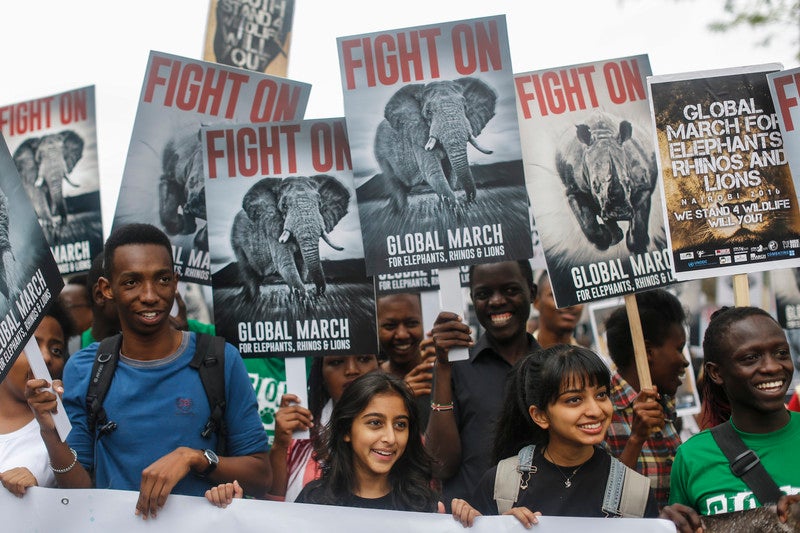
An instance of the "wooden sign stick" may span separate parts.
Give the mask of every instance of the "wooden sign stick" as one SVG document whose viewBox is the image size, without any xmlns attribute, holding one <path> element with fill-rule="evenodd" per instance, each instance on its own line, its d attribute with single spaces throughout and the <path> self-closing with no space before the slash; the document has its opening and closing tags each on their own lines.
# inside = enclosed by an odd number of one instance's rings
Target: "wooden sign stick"
<svg viewBox="0 0 800 533">
<path fill-rule="evenodd" d="M 628 294 L 624 297 L 628 320 L 630 325 L 631 335 L 634 351 L 635 360 L 639 382 L 640 390 L 647 389 L 652 389 L 652 383 L 643 335 L 642 327 L 637 304 L 635 294 Z"/>
<path fill-rule="evenodd" d="M 736 307 L 743 306 L 750 306 L 749 280 L 747 274 L 735 274 L 733 277 L 734 303 Z"/>
</svg>

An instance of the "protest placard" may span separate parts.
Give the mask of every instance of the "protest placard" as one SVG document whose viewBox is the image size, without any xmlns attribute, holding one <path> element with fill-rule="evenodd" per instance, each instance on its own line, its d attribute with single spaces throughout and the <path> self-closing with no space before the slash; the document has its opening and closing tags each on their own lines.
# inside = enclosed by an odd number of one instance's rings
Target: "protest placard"
<svg viewBox="0 0 800 533">
<path fill-rule="evenodd" d="M 93 257 L 102 249 L 103 239 L 99 184 L 98 151 L 94 85 L 57 94 L 0 107 L 0 130 L 4 135 L 25 190 L 32 203 L 38 219 L 62 275 L 88 272 Z"/>
<path fill-rule="evenodd" d="M 216 331 L 237 347 L 244 357 L 352 354 L 376 353 L 375 305 L 373 285 L 364 268 L 364 255 L 344 118 L 335 118 L 267 125 L 249 124 L 202 128 L 203 162 L 205 169 Z"/>
<path fill-rule="evenodd" d="M 496 16 L 337 38 L 345 109 L 351 148 L 368 274 L 373 275 L 526 258 L 532 255 L 532 240 L 513 96 L 513 84 L 505 18 Z"/>
<path fill-rule="evenodd" d="M 43 317 L 47 307 L 63 288 L 64 283 L 43 233 L 3 136 L 0 134 L 0 382 L 5 377 L 16 359 L 22 351 Z"/>
<path fill-rule="evenodd" d="M 767 79 L 767 74 L 780 70 L 780 65 L 760 65 L 649 77 L 648 82 L 655 128 L 660 180 L 665 199 L 664 213 L 675 276 L 679 281 L 791 267 L 800 264 L 800 212 Z"/>
<path fill-rule="evenodd" d="M 204 52 L 204 60 L 277 76 L 286 76 L 287 72 L 291 33 L 295 0 L 210 0 Z"/>
<path fill-rule="evenodd" d="M 170 235 L 176 270 L 182 281 L 210 285 L 206 207 L 200 129 L 203 125 L 301 120 L 307 104 L 310 86 L 306 84 L 207 62 L 152 51 L 149 57 L 123 175 L 112 228 L 126 223 L 141 222 L 153 223 Z"/>
<path fill-rule="evenodd" d="M 561 307 L 618 296 L 665 285 L 671 282 L 661 211 L 661 198 L 656 185 L 655 151 L 645 85 L 650 69 L 648 56 L 641 55 L 515 74 L 516 96 L 527 185 L 556 303 Z"/>
</svg>

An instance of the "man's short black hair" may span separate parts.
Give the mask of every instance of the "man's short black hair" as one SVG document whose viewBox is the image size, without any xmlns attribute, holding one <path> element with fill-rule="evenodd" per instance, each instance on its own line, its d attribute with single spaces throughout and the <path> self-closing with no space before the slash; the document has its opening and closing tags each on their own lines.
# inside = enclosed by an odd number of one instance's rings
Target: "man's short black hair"
<svg viewBox="0 0 800 533">
<path fill-rule="evenodd" d="M 158 228 L 150 224 L 140 223 L 131 223 L 115 228 L 105 242 L 103 253 L 103 276 L 110 280 L 114 254 L 117 248 L 121 246 L 135 244 L 150 244 L 163 246 L 168 251 L 171 263 L 173 263 L 172 248 L 170 240 L 164 232 Z"/>
<path fill-rule="evenodd" d="M 530 262 L 527 260 L 519 260 L 515 262 L 519 265 L 521 272 L 531 291 L 531 298 L 535 298 L 537 293 L 537 286 L 533 279 L 533 271 Z M 480 265 L 472 264 L 469 268 L 469 284 L 471 290 L 472 288 L 473 274 L 475 267 Z"/>
<path fill-rule="evenodd" d="M 686 313 L 680 301 L 677 297 L 662 288 L 649 291 L 637 293 L 636 298 L 644 340 L 656 346 L 662 345 L 666 340 L 673 325 L 683 326 L 686 319 Z M 631 331 L 626 308 L 622 307 L 613 312 L 605 322 L 607 345 L 610 357 L 618 369 L 628 368 L 634 361 L 634 351 Z"/>
</svg>

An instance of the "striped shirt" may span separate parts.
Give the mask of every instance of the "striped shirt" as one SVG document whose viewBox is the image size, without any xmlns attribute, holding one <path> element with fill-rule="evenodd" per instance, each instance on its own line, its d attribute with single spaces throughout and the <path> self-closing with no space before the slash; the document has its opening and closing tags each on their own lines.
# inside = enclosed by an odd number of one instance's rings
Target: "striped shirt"
<svg viewBox="0 0 800 533">
<path fill-rule="evenodd" d="M 636 464 L 635 470 L 651 479 L 651 485 L 659 510 L 668 504 L 671 469 L 677 449 L 682 442 L 672 422 L 668 420 L 663 431 L 653 433 L 644 443 Z M 633 403 L 638 394 L 617 371 L 612 374 L 610 395 L 614 408 L 612 422 L 608 430 L 605 441 L 611 454 L 617 458 L 621 455 L 631 433 L 633 418 Z M 670 398 L 667 403 L 666 409 L 667 419 L 674 418 L 674 400 Z"/>
</svg>

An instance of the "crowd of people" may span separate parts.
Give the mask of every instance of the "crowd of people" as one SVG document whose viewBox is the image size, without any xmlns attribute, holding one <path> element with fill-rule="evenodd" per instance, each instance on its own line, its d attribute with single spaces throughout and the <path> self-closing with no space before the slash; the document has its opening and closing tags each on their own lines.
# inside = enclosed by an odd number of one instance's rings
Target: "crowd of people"
<svg viewBox="0 0 800 533">
<path fill-rule="evenodd" d="M 800 500 L 800 463 L 792 446 L 800 441 L 800 415 L 786 408 L 793 367 L 785 332 L 770 314 L 756 307 L 722 308 L 712 316 L 703 341 L 701 432 L 681 443 L 673 398 L 689 365 L 684 355 L 686 315 L 679 299 L 661 288 L 636 295 L 652 387 L 641 385 L 625 309 L 613 312 L 605 323 L 610 365 L 572 336 L 583 306 L 557 309 L 546 272 L 536 282 L 528 260 L 474 265 L 469 270 L 469 293 L 481 331 L 479 337 L 461 315 L 441 311 L 429 332 L 424 329 L 419 295 L 398 293 L 377 298 L 377 331 L 380 353 L 315 358 L 308 377 L 308 405 L 301 405 L 299 391 L 289 391 L 279 400 L 273 445 L 269 447 L 248 373 L 236 348 L 208 337 L 209 325 L 170 316 L 177 292 L 170 241 L 159 229 L 145 223 L 115 227 L 77 295 L 73 287 L 51 307 L 34 334 L 54 381 L 33 379 L 23 353 L 0 386 L 0 483 L 21 498 L 30 486 L 137 490 L 135 513 L 145 519 L 156 518 L 170 494 L 201 495 L 222 508 L 238 497 L 421 512 L 447 512 L 467 527 L 480 515 L 511 514 L 529 528 L 542 516 L 669 518 L 681 532 L 702 530 L 702 517 L 774 504 L 779 521 L 786 521 L 790 506 Z M 52 416 L 60 395 L 73 428 L 65 442 L 59 439 Z M 102 394 L 90 385 L 90 377 L 101 374 L 107 364 L 113 381 Z M 224 391 L 223 408 L 213 402 L 206 383 L 213 374 Z M 468 348 L 469 360 L 451 363 L 447 354 L 455 348 Z M 69 357 L 68 339 L 81 334 L 83 347 Z M 527 331 L 532 305 L 540 315 L 533 335 Z M 310 438 L 294 437 L 306 429 Z"/>
</svg>

